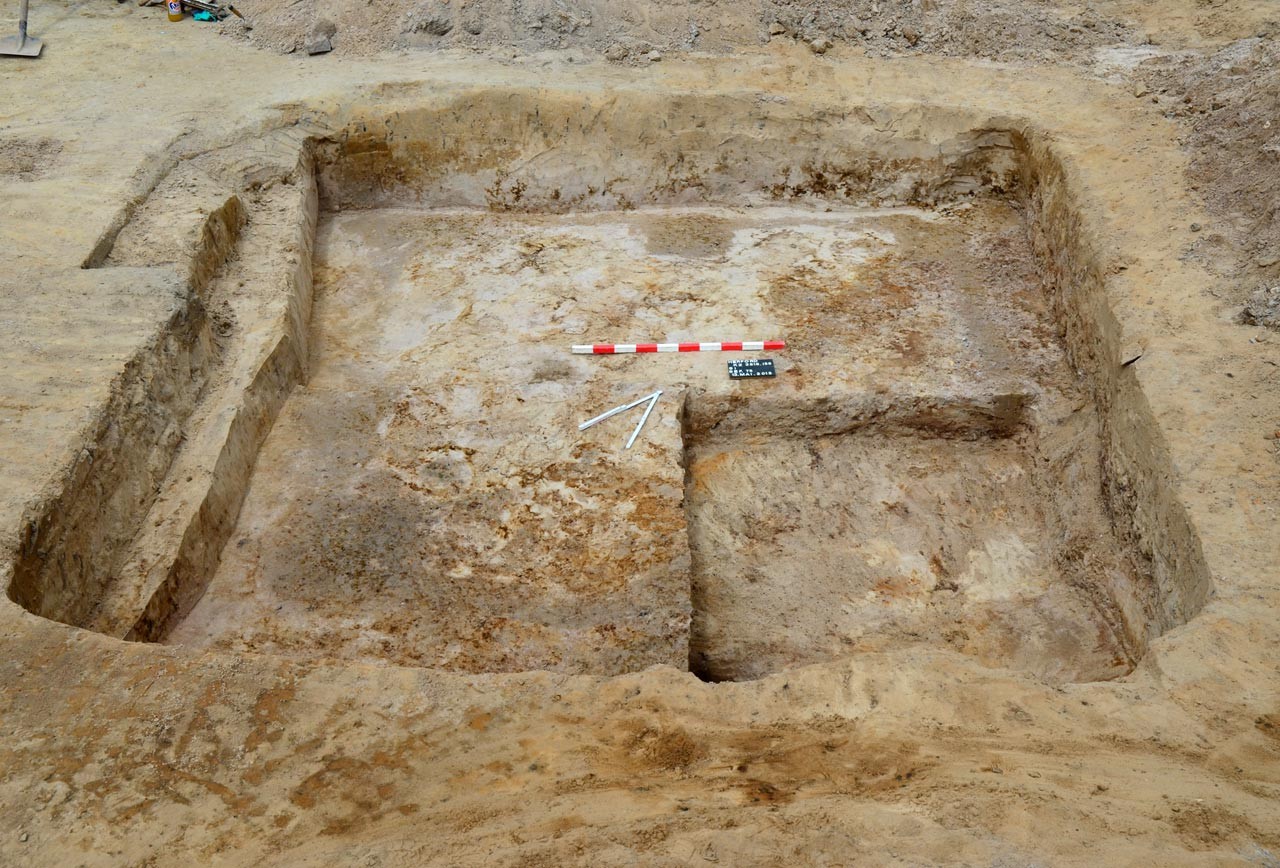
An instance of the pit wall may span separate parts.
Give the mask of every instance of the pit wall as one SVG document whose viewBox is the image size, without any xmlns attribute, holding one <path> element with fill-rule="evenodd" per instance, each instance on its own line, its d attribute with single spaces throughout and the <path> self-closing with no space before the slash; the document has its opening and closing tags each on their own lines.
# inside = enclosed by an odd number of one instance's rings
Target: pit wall
<svg viewBox="0 0 1280 868">
<path fill-rule="evenodd" d="M 114 380 L 109 401 L 97 414 L 85 446 L 57 483 L 58 494 L 35 509 L 24 521 L 8 591 L 9 598 L 39 616 L 78 625 L 95 605 L 155 497 L 182 438 L 182 427 L 206 382 L 211 359 L 216 353 L 206 310 L 197 298 L 179 299 L 170 318 L 159 326 L 154 336 Z M 182 293 L 179 280 L 173 275 L 174 295 Z"/>
<path fill-rule="evenodd" d="M 211 481 L 202 498 L 189 504 L 175 558 L 152 565 L 136 595 L 129 595 L 129 602 L 145 600 L 145 606 L 123 638 L 136 641 L 157 641 L 199 601 L 219 564 L 221 553 L 235 527 L 259 451 L 294 386 L 307 378 L 309 349 L 308 331 L 312 304 L 312 256 L 319 201 L 310 165 L 299 175 L 293 208 L 294 230 L 283 246 L 289 260 L 278 289 L 282 308 L 272 330 L 275 338 L 248 349 L 244 370 L 252 375 L 237 401 L 233 417 L 219 429 L 204 459 Z"/>
<path fill-rule="evenodd" d="M 1125 622 L 1145 625 L 1148 640 L 1195 617 L 1212 595 L 1212 580 L 1197 533 L 1180 498 L 1168 447 L 1138 381 L 1121 358 L 1123 331 L 1108 302 L 1106 274 L 1109 266 L 1101 241 L 1082 217 L 1070 170 L 1041 133 L 1023 131 L 1014 139 L 1020 156 L 1020 195 L 1029 212 L 1032 242 L 1043 269 L 1045 283 L 1072 364 L 1083 374 L 1101 421 L 1104 496 L 1118 536 L 1145 560 L 1146 571 L 1155 584 L 1154 608 L 1143 612 L 1125 611 Z"/>
<path fill-rule="evenodd" d="M 292 386 L 305 377 L 311 296 L 311 255 L 318 204 L 310 153 L 301 140 L 277 143 L 279 161 L 266 173 L 270 183 L 293 184 L 294 210 L 276 249 L 284 255 L 271 286 L 254 289 L 278 292 L 277 323 L 230 322 L 217 316 L 216 286 L 242 239 L 250 188 L 263 184 L 261 166 L 246 174 L 239 166 L 206 165 L 201 172 L 178 162 L 141 204 L 132 203 L 106 248 L 85 259 L 87 268 L 100 268 L 105 281 L 142 272 L 164 276 L 174 287 L 174 314 L 116 378 L 108 404 L 99 409 L 80 459 L 63 475 L 57 496 L 39 505 L 24 526 L 8 589 L 9 598 L 42 617 L 115 635 L 146 638 L 183 603 L 193 604 L 203 590 L 234 525 L 259 448 Z M 176 469 L 209 483 L 186 515 L 156 515 L 170 505 L 160 493 L 172 488 Z M 129 576 L 139 540 L 176 527 L 179 539 L 152 561 L 145 577 Z M 102 610 L 118 596 L 145 593 L 143 618 L 119 628 L 102 627 Z M 182 218 L 155 212 L 153 200 L 173 201 L 155 193 L 176 186 L 195 190 Z M 209 406 L 221 395 L 215 384 L 235 392 L 230 406 Z M 144 587 L 134 589 L 126 579 L 141 578 Z M 257 142 L 259 156 L 272 150 Z"/>
<path fill-rule="evenodd" d="M 976 117 L 951 109 L 916 106 L 815 108 L 764 95 L 696 96 L 477 90 L 439 96 L 435 104 L 346 110 L 310 141 L 289 141 L 301 180 L 286 292 L 288 311 L 273 328 L 280 342 L 244 382 L 244 392 L 224 441 L 208 460 L 207 489 L 170 552 L 139 587 L 139 616 L 112 634 L 155 641 L 201 597 L 235 522 L 256 454 L 290 388 L 305 376 L 311 246 L 317 209 L 423 206 L 554 212 L 707 203 L 734 205 L 783 201 L 934 205 L 974 195 L 1018 195 L 1028 208 L 1032 233 L 1072 359 L 1088 381 L 1102 422 L 1105 495 L 1118 532 L 1147 558 L 1155 588 L 1118 589 L 1130 640 L 1141 651 L 1149 639 L 1195 615 L 1212 589 L 1197 537 L 1179 500 L 1166 449 L 1137 381 L 1119 365 L 1120 328 L 1107 304 L 1102 249 L 1081 221 L 1067 171 L 1044 138 L 1007 120 Z M 155 494 L 186 435 L 184 426 L 202 392 L 215 351 L 198 285 L 230 248 L 210 258 L 195 244 L 181 273 L 190 283 L 185 304 L 121 377 L 80 461 L 66 472 L 60 495 L 32 517 L 23 534 L 9 595 L 35 614 L 86 627 L 154 506 Z M 1022 403 L 973 408 L 986 427 L 1017 426 L 1026 412 Z M 865 414 L 833 406 L 819 409 L 831 430 L 855 428 Z M 726 421 L 750 408 L 728 406 L 695 414 L 694 428 Z M 256 140 L 238 156 L 241 178 L 263 175 L 245 155 L 262 153 Z M 935 408 L 918 407 L 920 418 L 937 422 Z M 223 237 L 205 225 L 201 237 Z"/>
<path fill-rule="evenodd" d="M 177 299 L 172 316 L 115 380 L 109 404 L 99 414 L 89 444 L 63 479 L 60 494 L 26 523 L 8 592 L 11 599 L 38 615 L 77 625 L 87 618 L 137 531 L 139 520 L 149 509 L 184 438 L 183 427 L 203 391 L 220 353 L 207 307 L 207 291 L 215 270 L 234 248 L 246 218 L 240 199 L 234 194 L 221 196 L 194 230 L 181 264 L 175 258 L 156 268 L 173 282 Z M 122 267 L 145 267 L 135 263 L 121 263 Z"/>
<path fill-rule="evenodd" d="M 398 206 L 465 207 L 559 213 L 575 210 L 611 210 L 653 205 L 732 204 L 796 199 L 865 204 L 935 204 L 980 191 L 1003 193 L 1019 179 L 1015 149 L 1008 131 L 973 125 L 973 118 L 952 110 L 915 107 L 816 109 L 771 96 L 697 96 L 595 93 L 588 95 L 536 91 L 498 92 L 479 90 L 407 110 L 354 113 L 317 151 L 322 206 L 328 210 Z"/>
</svg>

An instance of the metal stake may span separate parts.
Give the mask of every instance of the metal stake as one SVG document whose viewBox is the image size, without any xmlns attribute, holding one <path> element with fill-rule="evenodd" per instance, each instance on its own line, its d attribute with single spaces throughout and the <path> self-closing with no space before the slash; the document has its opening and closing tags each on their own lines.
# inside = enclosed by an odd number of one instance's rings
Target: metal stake
<svg viewBox="0 0 1280 868">
<path fill-rule="evenodd" d="M 628 410 L 653 399 L 657 396 L 661 394 L 661 390 L 650 395 L 647 395 L 629 403 L 614 408 L 579 425 L 579 430 L 583 430 L 622 412 Z"/>
<path fill-rule="evenodd" d="M 637 426 L 626 444 L 625 448 L 630 449 L 636 438 L 645 424 L 649 416 L 662 392 L 659 390 L 653 394 L 649 403 Z"/>
</svg>

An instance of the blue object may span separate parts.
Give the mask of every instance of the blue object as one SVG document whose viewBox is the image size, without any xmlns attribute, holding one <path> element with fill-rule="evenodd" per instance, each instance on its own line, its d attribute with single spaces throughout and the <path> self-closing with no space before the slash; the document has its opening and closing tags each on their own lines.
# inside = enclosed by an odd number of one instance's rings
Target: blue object
<svg viewBox="0 0 1280 868">
<path fill-rule="evenodd" d="M 197 21 L 217 21 L 217 18 L 210 12 L 203 10 L 198 10 L 193 15 L 193 19 Z"/>
</svg>

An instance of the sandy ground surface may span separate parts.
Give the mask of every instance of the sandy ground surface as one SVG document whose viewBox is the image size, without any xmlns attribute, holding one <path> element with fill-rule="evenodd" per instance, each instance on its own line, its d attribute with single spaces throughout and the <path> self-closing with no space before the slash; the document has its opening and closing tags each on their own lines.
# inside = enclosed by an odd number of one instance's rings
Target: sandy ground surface
<svg viewBox="0 0 1280 868">
<path fill-rule="evenodd" d="M 818 57 L 802 37 L 715 57 L 669 57 L 637 67 L 556 53 L 511 57 L 409 51 L 388 57 L 279 56 L 127 4 L 39 5 L 32 30 L 49 41 L 42 60 L 1 65 L 0 244 L 9 261 L 0 278 L 0 521 L 8 554 L 28 542 L 33 516 L 61 490 L 66 468 L 82 458 L 118 374 L 174 313 L 181 288 L 147 270 L 80 268 L 141 183 L 172 157 L 222 147 L 307 106 L 378 100 L 378 83 L 431 88 L 451 83 L 713 90 L 848 99 L 873 91 L 882 102 L 942 101 L 1018 120 L 1050 133 L 1079 190 L 1084 233 L 1109 265 L 1107 291 L 1132 367 L 1169 451 L 1169 472 L 1202 542 L 1215 596 L 1190 622 L 1156 639 L 1131 674 L 1104 683 L 1058 684 L 921 644 L 785 670 L 751 682 L 711 684 L 669 665 L 611 677 L 537 671 L 497 675 L 130 643 L 41 619 L 6 600 L 0 613 L 0 865 L 336 864 L 1059 864 L 1276 865 L 1280 859 L 1280 702 L 1276 511 L 1278 502 L 1276 332 L 1239 321 L 1244 303 L 1276 276 L 1265 233 L 1275 214 L 1258 201 L 1274 184 L 1270 4 L 1113 4 L 1054 8 L 1056 21 L 1103 11 L 1116 23 L 1097 43 L 1000 64 L 966 61 L 964 48 L 884 63 L 842 39 Z M 921 51 L 902 30 L 903 55 Z"/>
</svg>

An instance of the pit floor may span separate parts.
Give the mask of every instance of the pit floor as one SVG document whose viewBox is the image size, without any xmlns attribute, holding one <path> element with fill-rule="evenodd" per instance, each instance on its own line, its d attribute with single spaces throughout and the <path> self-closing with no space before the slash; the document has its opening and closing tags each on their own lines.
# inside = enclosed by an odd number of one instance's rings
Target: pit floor
<svg viewBox="0 0 1280 868">
<path fill-rule="evenodd" d="M 558 216 L 388 209 L 330 214 L 319 229 L 313 378 L 293 394 L 262 452 L 239 522 L 208 592 L 168 639 L 170 643 L 480 671 L 547 669 L 617 674 L 664 662 L 716 680 L 752 678 L 799 663 L 924 642 L 1063 681 L 1120 675 L 1134 662 L 1114 628 L 1105 572 L 1130 569 L 1102 518 L 1090 413 L 1058 347 L 1017 210 L 1000 201 L 981 201 L 938 211 L 776 207 L 671 209 Z M 822 438 L 782 410 L 726 440 L 713 432 L 686 444 L 679 435 L 679 403 L 728 392 L 750 401 L 799 403 L 890 393 L 947 404 L 958 396 L 1017 393 L 1034 399 L 1036 428 L 1056 430 L 1076 486 L 1066 515 L 1037 457 L 1038 433 L 960 438 L 876 429 Z M 778 380 L 729 383 L 723 354 L 602 358 L 572 356 L 569 344 L 612 341 L 768 339 L 787 338 Z M 639 411 L 579 433 L 576 422 L 658 387 L 666 391 L 633 451 L 621 447 Z M 1089 572 L 1071 577 L 1063 569 L 1063 539 L 1087 537 Z"/>
</svg>

